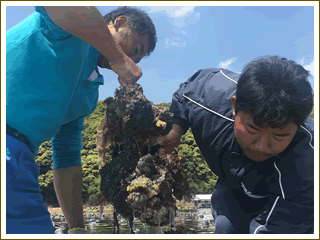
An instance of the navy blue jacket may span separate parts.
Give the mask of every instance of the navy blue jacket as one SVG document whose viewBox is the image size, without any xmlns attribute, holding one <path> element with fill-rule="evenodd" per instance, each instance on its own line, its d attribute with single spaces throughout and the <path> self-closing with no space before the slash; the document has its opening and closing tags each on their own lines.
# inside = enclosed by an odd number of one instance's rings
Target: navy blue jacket
<svg viewBox="0 0 320 240">
<path fill-rule="evenodd" d="M 185 131 L 190 127 L 194 136 L 195 140 L 210 168 L 224 183 L 228 189 L 237 189 L 242 188 L 246 195 L 253 199 L 264 199 L 268 202 L 266 206 L 266 210 L 250 222 L 250 233 L 284 233 L 288 234 L 295 233 L 305 233 L 313 229 L 314 219 L 314 150 L 313 146 L 314 122 L 310 117 L 300 126 L 292 141 L 285 151 L 261 163 L 250 160 L 243 153 L 235 138 L 234 131 L 234 118 L 232 114 L 232 108 L 231 97 L 236 94 L 237 81 L 240 75 L 224 69 L 211 68 L 200 70 L 185 82 L 181 84 L 179 89 L 174 93 L 170 112 L 174 113 L 173 122 L 182 126 Z"/>
</svg>

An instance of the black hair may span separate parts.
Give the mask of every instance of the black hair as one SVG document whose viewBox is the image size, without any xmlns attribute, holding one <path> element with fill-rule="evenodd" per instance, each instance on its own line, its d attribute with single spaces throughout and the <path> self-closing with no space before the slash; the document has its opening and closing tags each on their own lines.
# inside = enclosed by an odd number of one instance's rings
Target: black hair
<svg viewBox="0 0 320 240">
<path fill-rule="evenodd" d="M 276 56 L 268 56 L 254 60 L 246 65 L 242 72 L 237 85 L 236 98 L 236 113 L 239 111 L 246 113 L 250 113 L 256 126 L 260 127 L 269 126 L 267 127 L 278 128 L 284 127 L 290 123 L 294 123 L 298 126 L 303 123 L 312 110 L 313 106 L 313 95 L 311 85 L 307 79 L 310 74 L 304 67 L 290 60 Z"/>
<path fill-rule="evenodd" d="M 143 36 L 147 36 L 149 41 L 148 48 L 146 55 L 147 56 L 148 56 L 154 51 L 156 44 L 157 40 L 156 31 L 155 27 L 151 19 L 146 12 L 143 11 L 134 7 L 119 7 L 104 16 L 104 19 L 108 25 L 110 22 L 114 23 L 115 19 L 120 16 L 124 15 L 130 18 L 129 26 L 131 30 L 136 32 L 140 35 Z"/>
</svg>

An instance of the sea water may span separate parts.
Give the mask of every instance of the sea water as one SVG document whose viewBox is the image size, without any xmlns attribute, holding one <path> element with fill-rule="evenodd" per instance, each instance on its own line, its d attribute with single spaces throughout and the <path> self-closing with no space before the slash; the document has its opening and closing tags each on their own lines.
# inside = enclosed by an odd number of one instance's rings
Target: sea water
<svg viewBox="0 0 320 240">
<path fill-rule="evenodd" d="M 173 220 L 173 225 L 170 224 L 166 226 L 154 227 L 141 222 L 139 219 L 134 218 L 134 225 L 133 229 L 136 234 L 164 234 L 169 231 L 173 227 L 181 225 L 186 227 L 198 234 L 209 234 L 214 232 L 214 220 L 211 214 L 210 209 L 203 209 L 199 210 L 178 210 Z M 104 218 L 100 219 L 98 223 L 93 221 L 86 221 L 86 228 L 88 234 L 113 234 L 114 228 L 114 223 L 113 218 L 109 217 Z M 120 216 L 118 218 L 120 234 L 130 234 L 130 230 L 127 221 Z"/>
</svg>

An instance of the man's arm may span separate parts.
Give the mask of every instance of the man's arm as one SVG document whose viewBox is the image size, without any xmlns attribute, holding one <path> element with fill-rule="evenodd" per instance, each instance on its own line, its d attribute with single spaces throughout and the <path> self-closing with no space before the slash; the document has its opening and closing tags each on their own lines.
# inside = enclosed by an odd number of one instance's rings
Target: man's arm
<svg viewBox="0 0 320 240">
<path fill-rule="evenodd" d="M 290 201 L 284 199 L 280 196 L 271 198 L 269 203 L 265 212 L 259 215 L 254 219 L 252 221 L 250 225 L 250 234 L 300 234 L 313 233 L 314 221 L 314 214 L 313 193 L 314 189 L 310 188 L 304 192 L 299 196 L 296 197 L 296 199 Z"/>
<path fill-rule="evenodd" d="M 86 42 L 98 50 L 102 54 L 110 60 L 111 64 L 111 69 L 122 78 L 126 80 L 129 83 L 135 83 L 142 75 L 141 69 L 132 61 L 132 59 L 125 54 L 120 46 L 115 42 L 103 17 L 96 7 L 73 6 L 69 7 L 65 6 L 61 7 L 54 6 L 52 7 L 43 7 L 55 24 L 67 32 L 77 37 Z"/>
<path fill-rule="evenodd" d="M 83 179 L 81 161 L 82 137 L 81 133 L 84 128 L 84 118 L 82 117 L 63 125 L 62 125 L 59 131 L 52 139 L 51 144 L 52 142 L 53 158 L 53 178 L 55 191 L 61 208 L 68 224 L 69 229 L 76 228 L 84 228 L 83 209 L 82 197 Z"/>
<path fill-rule="evenodd" d="M 53 172 L 53 178 L 54 186 L 59 203 L 62 210 L 66 218 L 69 228 L 69 229 L 78 228 L 85 228 L 83 216 L 82 190 L 83 186 L 83 181 L 82 166 L 78 165 L 64 168 L 54 169 Z"/>
<path fill-rule="evenodd" d="M 185 112 L 186 112 L 186 110 L 183 99 L 183 95 L 186 88 L 191 79 L 196 78 L 194 77 L 198 74 L 195 74 L 185 82 L 181 84 L 180 85 L 179 89 L 174 93 L 172 99 L 172 103 L 169 111 L 174 114 L 174 118 L 172 120 L 172 124 L 173 122 L 172 128 L 167 136 L 159 143 L 162 147 L 159 149 L 159 153 L 162 154 L 170 154 L 175 148 L 179 146 L 182 135 L 185 134 L 189 127 L 189 122 Z"/>
<path fill-rule="evenodd" d="M 183 128 L 179 125 L 178 124 L 174 124 L 173 123 L 172 128 L 168 134 L 159 144 L 162 146 L 163 150 L 161 148 L 160 150 L 160 154 L 169 154 L 173 152 L 175 148 L 176 148 L 180 145 L 180 141 L 181 137 L 184 133 L 184 132 Z"/>
</svg>

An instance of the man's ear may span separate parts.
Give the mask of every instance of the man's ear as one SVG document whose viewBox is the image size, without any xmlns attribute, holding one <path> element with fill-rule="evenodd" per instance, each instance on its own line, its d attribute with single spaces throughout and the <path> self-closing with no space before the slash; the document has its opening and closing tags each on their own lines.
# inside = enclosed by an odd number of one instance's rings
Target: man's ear
<svg viewBox="0 0 320 240">
<path fill-rule="evenodd" d="M 114 21 L 114 27 L 117 31 L 120 27 L 122 27 L 128 23 L 129 21 L 129 17 L 128 17 L 124 15 L 120 15 L 122 16 L 118 16 Z"/>
<path fill-rule="evenodd" d="M 236 108 L 236 97 L 234 94 L 234 97 L 233 95 L 231 99 L 232 103 L 233 113 L 232 111 L 234 118 L 236 114 L 235 110 Z"/>
</svg>

